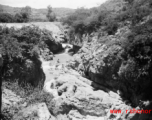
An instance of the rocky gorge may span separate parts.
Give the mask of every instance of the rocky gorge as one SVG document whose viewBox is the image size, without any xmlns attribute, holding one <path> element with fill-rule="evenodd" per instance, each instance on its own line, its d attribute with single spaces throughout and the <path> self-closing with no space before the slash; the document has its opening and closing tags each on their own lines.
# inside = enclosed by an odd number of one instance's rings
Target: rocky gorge
<svg viewBox="0 0 152 120">
<path fill-rule="evenodd" d="M 103 36 L 99 39 L 95 32 L 90 36 L 85 36 L 81 39 L 83 39 L 84 43 L 71 45 L 66 43 L 56 42 L 56 39 L 61 37 L 60 36 L 54 37 L 54 41 L 50 41 L 49 39 L 45 39 L 46 44 L 51 47 L 45 48 L 40 50 L 38 59 L 37 64 L 30 60 L 26 60 L 25 64 L 23 64 L 24 68 L 26 74 L 19 79 L 24 78 L 31 81 L 38 79 L 42 79 L 42 89 L 36 93 L 34 98 L 30 98 L 31 96 L 27 98 L 23 98 L 7 88 L 7 85 L 4 86 L 3 91 L 2 97 L 3 109 L 6 113 L 6 114 L 12 112 L 13 114 L 9 119 L 18 120 L 28 120 L 32 119 L 39 120 L 152 120 L 151 113 L 146 114 L 138 113 L 133 113 L 129 110 L 152 110 L 151 102 L 143 99 L 146 93 L 143 91 L 150 83 L 150 81 L 143 81 L 142 85 L 135 81 L 128 81 L 133 78 L 126 78 L 127 71 L 124 69 L 132 66 L 132 64 L 129 64 L 130 59 L 125 61 L 122 56 L 123 56 L 123 47 L 120 45 L 124 38 L 124 37 L 129 31 L 128 27 L 124 27 L 119 29 L 115 35 L 105 35 L 103 32 Z M 121 109 L 121 114 L 116 112 Z M 111 110 L 116 110 L 116 111 L 112 113 Z M 37 81 L 32 83 L 36 85 Z M 17 70 L 16 74 L 20 72 Z M 18 66 L 15 68 L 18 69 Z M 126 112 L 127 109 L 129 112 Z"/>
</svg>

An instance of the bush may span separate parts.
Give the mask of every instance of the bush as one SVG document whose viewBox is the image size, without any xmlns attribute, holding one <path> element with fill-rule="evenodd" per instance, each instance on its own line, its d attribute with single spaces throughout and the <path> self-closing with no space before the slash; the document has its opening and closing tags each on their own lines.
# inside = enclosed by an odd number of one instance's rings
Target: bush
<svg viewBox="0 0 152 120">
<path fill-rule="evenodd" d="M 48 11 L 46 16 L 50 22 L 52 22 L 56 20 L 56 16 L 54 12 L 52 11 L 52 7 L 49 5 L 47 8 Z"/>
<path fill-rule="evenodd" d="M 15 15 L 15 21 L 13 22 L 21 23 L 30 21 L 29 20 L 28 15 L 25 13 L 18 13 L 16 14 Z"/>
<path fill-rule="evenodd" d="M 116 21 L 112 19 L 107 19 L 105 23 L 104 22 L 105 26 L 104 30 L 110 35 L 114 35 L 115 34 L 117 30 L 119 25 L 118 25 L 117 21 Z"/>
<path fill-rule="evenodd" d="M 15 21 L 15 20 L 14 16 L 8 13 L 0 13 L 0 22 L 5 23 L 11 23 Z"/>
<path fill-rule="evenodd" d="M 41 63 L 39 59 L 39 56 L 40 48 L 42 49 L 45 47 L 49 47 L 46 45 L 48 44 L 44 42 L 49 39 L 52 43 L 53 44 L 54 43 L 53 40 L 51 33 L 47 32 L 49 31 L 42 30 L 37 27 L 33 26 L 34 27 L 24 27 L 20 29 L 19 29 L 0 27 L 0 54 L 4 55 L 3 56 L 4 61 L 2 71 L 4 80 L 5 79 L 18 79 L 20 80 L 19 83 L 26 82 L 24 83 L 28 82 L 35 86 L 39 84 L 37 83 L 44 80 L 44 74 L 41 68 Z"/>
<path fill-rule="evenodd" d="M 100 28 L 101 24 L 101 23 L 99 19 L 99 14 L 95 14 L 97 15 L 91 15 L 90 17 L 86 18 L 86 21 L 85 19 L 84 23 L 86 26 L 86 32 L 90 34 Z"/>
<path fill-rule="evenodd" d="M 74 23 L 73 26 L 73 27 L 75 31 L 75 33 L 80 33 L 78 34 L 83 35 L 85 32 L 85 26 L 83 22 L 82 21 L 78 21 Z"/>
</svg>

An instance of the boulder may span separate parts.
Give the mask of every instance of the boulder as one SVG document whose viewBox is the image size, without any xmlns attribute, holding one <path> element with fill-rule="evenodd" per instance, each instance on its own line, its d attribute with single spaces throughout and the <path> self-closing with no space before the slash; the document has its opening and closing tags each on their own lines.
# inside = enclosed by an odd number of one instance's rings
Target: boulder
<svg viewBox="0 0 152 120">
<path fill-rule="evenodd" d="M 54 53 L 54 54 L 62 51 L 63 50 L 62 45 L 62 44 L 54 40 L 55 41 L 51 41 L 50 39 L 46 40 L 45 39 L 45 43 L 47 44 L 49 50 Z"/>
<path fill-rule="evenodd" d="M 53 60 L 53 53 L 47 48 L 43 49 L 45 50 L 41 50 L 41 54 L 44 60 L 46 61 Z"/>
<path fill-rule="evenodd" d="M 84 116 L 80 114 L 78 110 L 71 110 L 68 115 L 68 116 L 70 119 L 71 120 L 106 120 L 104 119 L 105 117 L 89 116 L 91 115 Z"/>
<path fill-rule="evenodd" d="M 85 115 L 83 116 L 90 115 L 99 117 L 105 116 L 107 112 L 107 111 L 105 110 L 110 109 L 111 105 L 115 103 L 122 103 L 116 98 L 119 98 L 118 95 L 117 95 L 110 93 L 110 95 L 107 93 L 102 91 L 94 91 L 92 87 L 88 84 L 81 81 L 83 79 L 80 79 L 76 76 L 68 74 L 65 75 L 60 76 L 55 80 L 54 87 L 55 85 L 54 90 L 56 89 L 58 93 L 58 95 L 57 97 L 56 95 L 51 104 L 52 106 L 49 107 L 49 110 L 53 112 L 53 114 L 57 115 L 60 114 L 67 114 L 73 109 L 77 110 L 81 113 L 79 114 Z M 48 92 L 53 92 L 53 90 L 48 90 Z M 49 82 L 48 82 L 44 84 L 47 84 L 47 86 Z M 113 98 L 109 96 L 109 95 L 113 96 Z M 51 87 L 49 88 L 52 89 Z M 51 84 L 49 85 L 51 86 Z"/>
<path fill-rule="evenodd" d="M 8 108 L 12 106 L 17 104 L 18 102 L 22 101 L 22 98 L 19 96 L 15 94 L 15 93 L 8 89 L 4 88 L 3 87 L 2 96 L 2 109 Z"/>
</svg>

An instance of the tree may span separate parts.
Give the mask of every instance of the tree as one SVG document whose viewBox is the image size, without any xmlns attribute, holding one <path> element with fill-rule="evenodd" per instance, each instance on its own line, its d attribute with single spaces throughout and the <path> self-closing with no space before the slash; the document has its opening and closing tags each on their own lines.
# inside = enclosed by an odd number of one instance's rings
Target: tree
<svg viewBox="0 0 152 120">
<path fill-rule="evenodd" d="M 29 6 L 27 6 L 23 8 L 22 7 L 21 12 L 29 14 L 27 15 L 30 16 L 32 11 L 31 7 Z"/>
<path fill-rule="evenodd" d="M 0 8 L 0 13 L 3 13 L 4 12 L 3 8 Z"/>
<path fill-rule="evenodd" d="M 50 22 L 52 22 L 56 20 L 56 16 L 52 9 L 53 8 L 49 5 L 47 8 L 47 15 L 46 16 Z"/>
<path fill-rule="evenodd" d="M 16 13 L 15 16 L 16 23 L 17 22 L 22 23 L 24 21 L 21 14 L 20 13 Z"/>
<path fill-rule="evenodd" d="M 10 23 L 15 22 L 14 16 L 8 13 L 0 13 L 0 22 L 5 23 Z"/>
<path fill-rule="evenodd" d="M 30 20 L 31 12 L 32 11 L 30 6 L 27 6 L 21 9 L 21 13 L 20 13 L 23 19 L 23 22 L 28 22 Z"/>
</svg>

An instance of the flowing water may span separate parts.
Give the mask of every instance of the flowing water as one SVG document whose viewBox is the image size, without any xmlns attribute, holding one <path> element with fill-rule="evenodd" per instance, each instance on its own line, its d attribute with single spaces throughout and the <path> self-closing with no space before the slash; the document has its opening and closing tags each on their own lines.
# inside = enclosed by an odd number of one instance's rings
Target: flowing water
<svg viewBox="0 0 152 120">
<path fill-rule="evenodd" d="M 46 78 L 45 82 L 49 81 L 51 79 L 55 79 L 53 78 L 57 76 L 56 75 L 58 72 L 59 71 L 55 69 L 57 66 L 58 64 L 60 69 L 60 67 L 64 67 L 67 62 L 73 58 L 72 56 L 68 54 L 68 49 L 70 48 L 65 48 L 67 46 L 65 45 L 70 45 L 68 44 L 64 44 L 62 45 L 63 47 L 64 48 L 66 49 L 62 52 L 54 55 L 53 60 L 49 61 L 45 61 L 41 56 L 40 60 L 42 61 L 42 67 L 45 74 Z M 51 69 L 55 70 L 52 72 L 50 72 Z"/>
</svg>

